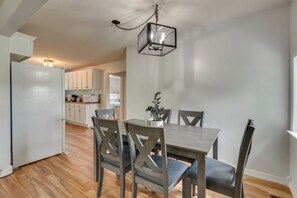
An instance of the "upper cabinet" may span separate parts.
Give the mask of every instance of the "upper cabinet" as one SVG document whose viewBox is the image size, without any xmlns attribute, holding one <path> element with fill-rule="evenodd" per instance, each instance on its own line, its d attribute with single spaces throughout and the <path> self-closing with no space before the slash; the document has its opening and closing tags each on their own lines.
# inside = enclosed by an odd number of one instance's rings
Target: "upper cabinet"
<svg viewBox="0 0 297 198">
<path fill-rule="evenodd" d="M 36 38 L 22 33 L 16 32 L 10 38 L 10 55 L 11 61 L 20 62 L 28 58 L 32 57 L 33 53 L 33 42 L 35 39 Z"/>
<path fill-rule="evenodd" d="M 100 82 L 101 72 L 100 70 L 92 69 L 85 69 L 87 70 L 83 70 L 71 72 L 65 74 L 65 89 L 68 90 L 99 90 L 100 88 Z"/>
</svg>

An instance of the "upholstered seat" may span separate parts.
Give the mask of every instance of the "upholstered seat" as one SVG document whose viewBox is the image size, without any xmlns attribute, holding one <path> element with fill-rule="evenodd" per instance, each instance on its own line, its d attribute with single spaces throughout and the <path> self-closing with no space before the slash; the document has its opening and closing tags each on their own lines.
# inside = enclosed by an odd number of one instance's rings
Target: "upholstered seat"
<svg viewBox="0 0 297 198">
<path fill-rule="evenodd" d="M 223 187 L 232 190 L 234 190 L 235 186 L 236 170 L 234 167 L 217 160 L 210 158 L 206 158 L 206 186 Z M 188 177 L 192 179 L 193 183 L 197 184 L 197 160 L 196 160 L 186 173 L 186 177 Z"/>
<path fill-rule="evenodd" d="M 180 180 L 181 176 L 183 175 L 188 168 L 189 167 L 185 164 L 181 162 L 168 158 L 167 161 L 168 180 L 168 186 L 170 186 Z M 161 186 L 163 186 L 163 180 L 144 173 L 143 172 L 139 172 L 137 175 L 145 179 L 157 184 Z M 162 168 L 162 157 L 157 155 L 150 156 L 156 164 L 161 170 Z"/>
</svg>

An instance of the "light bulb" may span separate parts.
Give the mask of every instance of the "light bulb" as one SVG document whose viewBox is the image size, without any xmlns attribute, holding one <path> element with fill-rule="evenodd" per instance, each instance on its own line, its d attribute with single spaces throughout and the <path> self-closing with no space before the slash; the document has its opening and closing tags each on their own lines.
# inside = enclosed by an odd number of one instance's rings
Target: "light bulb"
<svg viewBox="0 0 297 198">
<path fill-rule="evenodd" d="M 152 40 L 153 42 L 154 34 L 151 30 L 150 36 L 151 42 Z"/>
<path fill-rule="evenodd" d="M 162 44 L 165 40 L 165 36 L 166 38 L 165 32 L 162 32 L 160 38 L 160 44 Z"/>
</svg>

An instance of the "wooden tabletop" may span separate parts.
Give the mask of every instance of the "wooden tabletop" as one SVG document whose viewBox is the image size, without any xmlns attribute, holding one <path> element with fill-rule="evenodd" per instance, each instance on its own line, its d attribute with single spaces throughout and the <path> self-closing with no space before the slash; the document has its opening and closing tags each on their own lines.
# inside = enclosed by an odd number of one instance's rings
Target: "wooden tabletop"
<svg viewBox="0 0 297 198">
<path fill-rule="evenodd" d="M 218 136 L 220 130 L 218 129 L 206 128 L 202 127 L 192 126 L 173 124 L 164 123 L 164 132 L 166 145 L 174 149 L 175 148 L 179 150 L 188 151 L 192 153 L 196 153 L 207 154 L 210 150 Z M 143 120 L 133 119 L 125 121 L 129 123 L 138 125 L 145 126 Z"/>
</svg>

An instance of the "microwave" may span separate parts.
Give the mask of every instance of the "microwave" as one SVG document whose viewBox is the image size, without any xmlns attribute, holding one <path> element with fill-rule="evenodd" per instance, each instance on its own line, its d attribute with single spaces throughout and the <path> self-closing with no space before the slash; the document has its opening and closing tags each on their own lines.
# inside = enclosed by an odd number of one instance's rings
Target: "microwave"
<svg viewBox="0 0 297 198">
<path fill-rule="evenodd" d="M 88 103 L 99 102 L 99 95 L 83 95 L 82 98 L 83 102 Z"/>
</svg>

